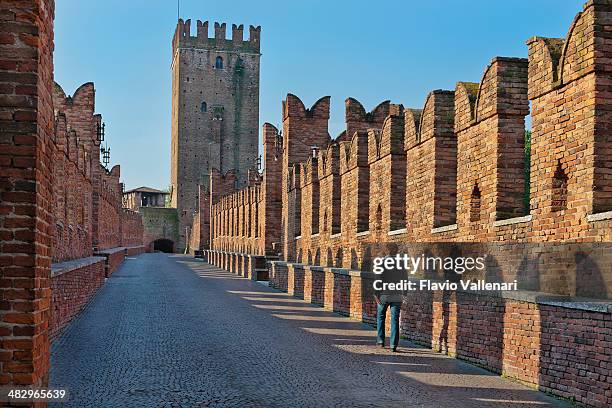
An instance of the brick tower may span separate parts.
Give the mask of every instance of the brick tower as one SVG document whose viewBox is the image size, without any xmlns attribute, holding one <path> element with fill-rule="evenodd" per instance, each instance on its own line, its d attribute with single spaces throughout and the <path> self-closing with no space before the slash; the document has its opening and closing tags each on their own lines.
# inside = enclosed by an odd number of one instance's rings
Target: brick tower
<svg viewBox="0 0 612 408">
<path fill-rule="evenodd" d="M 172 82 L 172 153 L 171 162 L 172 206 L 177 208 L 179 219 L 179 232 L 180 240 L 177 244 L 177 250 L 182 251 L 185 247 L 186 236 L 199 202 L 199 185 L 205 186 L 205 192 L 209 185 L 209 175 L 212 168 L 217 169 L 223 174 L 231 170 L 235 170 L 238 189 L 247 183 L 248 169 L 256 166 L 258 147 L 259 83 L 260 59 L 260 27 L 251 26 L 248 40 L 243 40 L 243 26 L 232 25 L 232 39 L 226 39 L 226 24 L 215 23 L 213 39 L 208 37 L 208 22 L 197 21 L 197 36 L 192 36 L 190 30 L 191 21 L 179 19 L 173 39 Z"/>
</svg>

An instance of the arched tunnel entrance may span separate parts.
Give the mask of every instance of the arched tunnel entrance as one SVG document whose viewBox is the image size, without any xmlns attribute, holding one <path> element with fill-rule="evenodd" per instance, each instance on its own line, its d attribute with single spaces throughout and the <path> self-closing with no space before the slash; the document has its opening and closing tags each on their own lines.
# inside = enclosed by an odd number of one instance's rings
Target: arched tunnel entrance
<svg viewBox="0 0 612 408">
<path fill-rule="evenodd" d="M 166 239 L 158 239 L 153 242 L 153 251 L 160 251 L 166 253 L 173 253 L 174 251 L 174 243 L 172 240 Z"/>
</svg>

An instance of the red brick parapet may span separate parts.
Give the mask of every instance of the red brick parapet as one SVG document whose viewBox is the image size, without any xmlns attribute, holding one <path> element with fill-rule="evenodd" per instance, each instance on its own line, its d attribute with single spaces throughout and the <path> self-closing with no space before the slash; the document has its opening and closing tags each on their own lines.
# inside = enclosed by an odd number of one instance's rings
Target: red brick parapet
<svg viewBox="0 0 612 408">
<path fill-rule="evenodd" d="M 453 90 L 434 90 L 427 95 L 421 108 L 409 108 L 384 102 L 368 114 L 360 103 L 349 97 L 346 103 L 346 131 L 333 141 L 328 132 L 330 97 L 321 98 L 309 109 L 296 95 L 288 94 L 282 106 L 282 133 L 270 126 L 264 127 L 264 145 L 278 147 L 263 173 L 279 171 L 280 206 L 262 216 L 261 212 L 274 196 L 259 184 L 214 197 L 210 214 L 212 263 L 227 270 L 242 271 L 246 254 L 280 253 L 284 262 L 270 268 L 270 281 L 279 288 L 341 313 L 373 321 L 370 274 L 371 246 L 382 243 L 422 245 L 440 243 L 481 243 L 490 251 L 496 243 L 528 244 L 539 250 L 548 244 L 612 242 L 612 154 L 610 100 L 610 64 L 612 49 L 607 33 L 612 30 L 612 5 L 606 0 L 591 0 L 575 18 L 565 39 L 533 38 L 528 41 L 528 58 L 494 57 L 478 82 L 458 81 Z M 609 377 L 603 349 L 610 348 L 610 309 L 598 310 L 604 300 L 612 298 L 612 285 L 609 258 L 585 268 L 580 264 L 583 254 L 571 253 L 544 256 L 567 264 L 545 263 L 546 278 L 535 264 L 521 269 L 538 277 L 537 283 L 558 300 L 550 302 L 541 295 L 486 296 L 467 292 L 440 293 L 406 297 L 403 318 L 406 335 L 435 348 L 557 394 L 599 407 L 612 404 L 603 382 Z M 494 269 L 505 278 L 517 273 L 517 259 L 501 258 Z M 526 116 L 532 117 L 529 156 L 526 152 Z M 592 300 L 578 304 L 562 296 L 586 297 Z"/>
<path fill-rule="evenodd" d="M 104 283 L 105 279 L 105 258 L 98 256 L 93 256 L 85 258 L 53 264 L 52 271 L 51 282 L 52 292 L 50 334 L 51 338 L 57 336 L 64 327 L 77 315 L 90 300 Z"/>
<path fill-rule="evenodd" d="M 489 295 L 460 290 L 455 292 L 448 291 L 412 293 L 404 298 L 401 315 L 401 332 L 406 338 L 452 356 L 474 363 L 494 372 L 513 378 L 540 390 L 598 407 L 607 407 L 612 401 L 604 392 L 607 386 L 606 351 L 606 339 L 612 336 L 612 305 L 608 302 L 580 302 L 566 296 L 524 291 L 493 292 Z M 328 309 L 361 321 L 374 324 L 376 316 L 372 285 L 375 274 L 354 270 L 272 261 L 270 267 L 270 280 L 271 286 Z"/>
</svg>

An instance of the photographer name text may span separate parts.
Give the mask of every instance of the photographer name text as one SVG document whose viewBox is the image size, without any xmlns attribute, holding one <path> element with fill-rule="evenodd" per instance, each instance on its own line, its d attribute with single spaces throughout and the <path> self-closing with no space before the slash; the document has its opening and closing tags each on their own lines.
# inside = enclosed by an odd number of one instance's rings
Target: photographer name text
<svg viewBox="0 0 612 408">
<path fill-rule="evenodd" d="M 448 290 L 453 291 L 461 289 L 467 291 L 505 291 L 518 290 L 518 284 L 517 280 L 510 282 L 487 282 L 484 280 L 460 280 L 459 282 L 441 281 L 434 281 L 429 279 L 411 280 L 402 280 L 398 282 L 385 282 L 382 280 L 378 279 L 373 281 L 374 291 L 435 291 L 440 290 L 444 291 Z"/>
</svg>

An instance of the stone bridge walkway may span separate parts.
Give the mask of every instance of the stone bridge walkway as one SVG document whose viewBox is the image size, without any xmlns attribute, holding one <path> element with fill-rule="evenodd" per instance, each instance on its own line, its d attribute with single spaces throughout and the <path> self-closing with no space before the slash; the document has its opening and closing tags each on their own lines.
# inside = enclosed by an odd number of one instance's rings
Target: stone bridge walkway
<svg viewBox="0 0 612 408">
<path fill-rule="evenodd" d="M 392 354 L 374 346 L 373 328 L 324 310 L 257 283 L 236 276 L 189 257 L 163 254 L 145 254 L 127 260 L 107 282 L 88 306 L 53 343 L 50 379 L 51 386 L 68 388 L 72 398 L 64 406 L 128 407 L 195 406 L 218 407 L 429 407 L 434 408 L 481 407 L 540 407 L 567 406 L 561 402 L 470 365 L 402 341 L 400 354 Z"/>
</svg>

